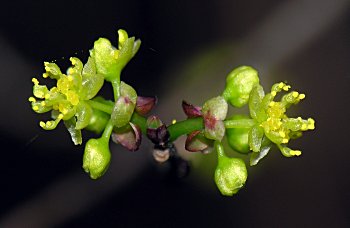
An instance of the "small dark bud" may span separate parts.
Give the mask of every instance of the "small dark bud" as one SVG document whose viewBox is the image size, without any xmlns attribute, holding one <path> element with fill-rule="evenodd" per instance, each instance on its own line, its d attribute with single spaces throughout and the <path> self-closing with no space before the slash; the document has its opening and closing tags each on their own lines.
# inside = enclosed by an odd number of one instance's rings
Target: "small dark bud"
<svg viewBox="0 0 350 228">
<path fill-rule="evenodd" d="M 202 116 L 201 107 L 197 106 L 195 106 L 185 101 L 182 101 L 182 107 L 184 112 L 188 118 L 202 117 L 200 116 Z"/>
<path fill-rule="evenodd" d="M 157 103 L 157 97 L 144 97 L 138 96 L 137 99 L 136 105 L 135 109 L 137 113 L 141 115 L 145 115 L 149 113 Z"/>
<path fill-rule="evenodd" d="M 165 125 L 162 125 L 156 129 L 150 128 L 147 129 L 147 137 L 156 145 L 163 145 L 167 142 L 168 142 L 170 135 Z"/>
</svg>

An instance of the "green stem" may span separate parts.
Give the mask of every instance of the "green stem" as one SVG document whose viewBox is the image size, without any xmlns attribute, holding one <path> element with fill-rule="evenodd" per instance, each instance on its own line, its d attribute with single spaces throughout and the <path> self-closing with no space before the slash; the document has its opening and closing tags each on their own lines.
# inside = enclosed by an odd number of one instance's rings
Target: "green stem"
<svg viewBox="0 0 350 228">
<path fill-rule="evenodd" d="M 131 118 L 131 122 L 139 126 L 142 132 L 142 133 L 146 135 L 147 133 L 147 122 L 146 118 L 142 116 L 135 112 L 134 112 Z"/>
<path fill-rule="evenodd" d="M 117 101 L 120 96 L 120 76 L 115 80 L 111 81 L 111 82 L 113 89 L 115 103 Z"/>
<path fill-rule="evenodd" d="M 216 150 L 218 155 L 218 159 L 222 158 L 220 157 L 224 157 L 227 155 L 225 155 L 223 146 L 221 142 L 217 141 L 215 141 L 214 146 Z"/>
<path fill-rule="evenodd" d="M 202 130 L 204 127 L 203 118 L 199 117 L 197 118 L 190 118 L 176 123 L 168 126 L 168 130 L 170 135 L 170 141 L 175 141 L 179 136 L 188 134 L 194 131 L 198 130 Z"/>
<path fill-rule="evenodd" d="M 112 114 L 113 110 L 113 105 L 111 105 L 105 104 L 97 101 L 91 100 L 87 100 L 89 101 L 86 101 L 92 108 L 102 111 L 109 114 Z"/>
<path fill-rule="evenodd" d="M 107 124 L 101 137 L 102 138 L 108 142 L 112 133 L 113 129 L 113 125 L 111 120 L 109 120 Z"/>
<path fill-rule="evenodd" d="M 224 121 L 225 127 L 226 128 L 250 128 L 256 124 L 255 120 L 253 119 L 238 119 L 236 120 L 228 120 Z"/>
<path fill-rule="evenodd" d="M 191 118 L 181 121 L 175 123 L 168 126 L 168 130 L 170 135 L 170 141 L 175 141 L 176 139 L 182 135 L 186 135 L 192 132 L 197 130 L 201 130 L 204 128 L 203 119 L 200 117 L 196 118 Z M 134 112 L 131 118 L 131 122 L 139 126 L 144 135 L 145 133 L 146 135 L 147 127 L 147 118 L 142 116 L 135 112 Z M 113 105 L 111 104 L 107 104 L 92 100 L 88 100 L 90 101 L 86 101 L 91 105 L 92 108 L 102 111 L 106 113 L 111 114 L 113 110 Z"/>
</svg>

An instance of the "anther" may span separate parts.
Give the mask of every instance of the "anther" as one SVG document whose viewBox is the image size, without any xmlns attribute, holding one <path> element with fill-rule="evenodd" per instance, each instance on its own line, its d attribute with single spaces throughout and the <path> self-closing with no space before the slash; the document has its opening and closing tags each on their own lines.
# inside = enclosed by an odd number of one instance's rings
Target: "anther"
<svg viewBox="0 0 350 228">
<path fill-rule="evenodd" d="M 302 130 L 307 130 L 308 128 L 306 124 L 302 124 L 301 129 Z"/>
<path fill-rule="evenodd" d="M 283 85 L 283 90 L 286 91 L 287 91 L 291 88 L 290 87 L 289 85 L 285 85 L 284 87 Z"/>
<path fill-rule="evenodd" d="M 305 98 L 305 94 L 300 94 L 299 97 L 300 101 L 301 100 Z"/>
<path fill-rule="evenodd" d="M 32 78 L 32 82 L 36 85 L 40 84 L 39 83 L 39 82 L 36 78 Z"/>
<path fill-rule="evenodd" d="M 299 93 L 295 91 L 293 93 L 292 91 L 292 95 L 295 99 L 296 98 L 299 96 Z"/>
<path fill-rule="evenodd" d="M 32 109 L 35 111 L 36 111 L 40 108 L 36 105 L 35 106 L 34 105 Z"/>
<path fill-rule="evenodd" d="M 45 127 L 45 123 L 42 121 L 41 120 L 39 124 L 40 126 L 40 127 L 44 128 Z"/>
<path fill-rule="evenodd" d="M 36 102 L 36 99 L 33 97 L 29 97 L 28 101 L 31 102 Z"/>
</svg>

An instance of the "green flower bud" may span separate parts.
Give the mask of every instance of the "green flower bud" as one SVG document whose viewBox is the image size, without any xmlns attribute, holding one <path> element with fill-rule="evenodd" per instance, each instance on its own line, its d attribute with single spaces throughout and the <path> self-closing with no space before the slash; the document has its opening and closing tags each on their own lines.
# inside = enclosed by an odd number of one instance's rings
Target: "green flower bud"
<svg viewBox="0 0 350 228">
<path fill-rule="evenodd" d="M 116 102 L 111 115 L 111 119 L 114 126 L 119 127 L 126 126 L 124 125 L 128 124 L 131 118 L 135 108 L 137 99 L 137 95 L 135 90 L 130 86 L 123 82 L 121 82 L 120 89 L 121 96 L 120 96 Z"/>
<path fill-rule="evenodd" d="M 223 97 L 232 105 L 236 107 L 241 107 L 248 103 L 250 93 L 254 86 L 258 85 L 259 81 L 258 72 L 254 68 L 247 66 L 242 66 L 235 69 L 227 76 L 226 81 L 226 86 L 223 92 Z"/>
<path fill-rule="evenodd" d="M 120 29 L 118 32 L 118 49 L 113 46 L 108 39 L 104 38 L 99 38 L 94 44 L 94 48 L 90 52 L 91 57 L 95 60 L 97 72 L 103 75 L 107 81 L 119 80 L 119 76 L 121 71 L 125 66 L 137 52 L 141 44 L 141 40 L 135 40 L 135 37 L 128 37 L 126 31 Z"/>
<path fill-rule="evenodd" d="M 247 177 L 247 170 L 245 164 L 243 160 L 238 158 L 230 158 L 225 155 L 222 144 L 216 141 L 215 146 L 218 153 L 218 163 L 217 167 L 215 171 L 215 182 L 222 195 L 228 196 L 232 196 L 232 195 L 237 193 L 244 185 L 246 181 Z"/>
<path fill-rule="evenodd" d="M 227 128 L 226 130 L 226 134 L 228 141 L 229 146 L 234 150 L 241 153 L 248 153 L 250 150 L 248 139 L 249 128 Z M 249 117 L 242 115 L 235 115 L 231 117 L 227 120 L 234 120 L 249 119 Z"/>
<path fill-rule="evenodd" d="M 97 134 L 100 134 L 105 128 L 110 118 L 110 116 L 104 112 L 94 109 L 89 123 L 85 129 L 86 129 L 93 132 Z"/>
<path fill-rule="evenodd" d="M 100 177 L 104 174 L 108 167 L 110 162 L 111 156 L 111 154 L 109 148 L 108 142 L 109 141 L 104 138 L 101 138 L 97 139 L 91 139 L 86 143 L 83 158 L 83 168 L 85 172 L 90 173 L 90 177 L 93 179 L 96 179 Z"/>
</svg>

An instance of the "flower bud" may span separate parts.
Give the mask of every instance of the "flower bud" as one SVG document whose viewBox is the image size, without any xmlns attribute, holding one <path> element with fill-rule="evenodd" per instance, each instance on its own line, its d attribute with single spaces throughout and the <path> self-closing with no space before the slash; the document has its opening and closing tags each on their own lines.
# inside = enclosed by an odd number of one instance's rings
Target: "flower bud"
<svg viewBox="0 0 350 228">
<path fill-rule="evenodd" d="M 197 106 L 195 106 L 185 101 L 182 102 L 182 107 L 184 112 L 188 118 L 202 117 L 200 116 L 202 116 L 201 107 Z"/>
<path fill-rule="evenodd" d="M 98 139 L 91 139 L 86 143 L 83 158 L 83 168 L 85 172 L 90 173 L 90 177 L 93 179 L 96 179 L 100 177 L 104 174 L 108 167 L 110 162 L 111 156 L 111 154 L 109 148 L 108 141 L 104 138 L 100 138 Z"/>
<path fill-rule="evenodd" d="M 259 81 L 258 72 L 254 68 L 247 66 L 242 66 L 235 69 L 227 76 L 226 81 L 226 86 L 223 92 L 223 97 L 232 105 L 236 107 L 241 107 L 248 103 L 250 93 L 254 86 L 258 85 Z"/>
<path fill-rule="evenodd" d="M 200 151 L 205 154 L 210 152 L 213 147 L 213 140 L 207 139 L 201 131 L 195 131 L 191 133 L 187 137 L 185 145 L 185 149 L 191 152 L 196 152 Z"/>
<path fill-rule="evenodd" d="M 138 150 L 141 143 L 142 135 L 140 127 L 130 122 L 130 125 L 117 129 L 116 130 L 112 135 L 112 139 L 114 143 L 119 143 L 124 147 L 130 151 L 134 151 Z"/>
<path fill-rule="evenodd" d="M 245 164 L 243 160 L 238 158 L 229 158 L 224 154 L 223 147 L 221 143 L 216 143 L 216 149 L 218 153 L 218 163 L 217 167 L 215 171 L 215 182 L 222 195 L 231 196 L 239 191 L 244 185 L 246 181 L 247 177 L 247 170 Z"/>
<path fill-rule="evenodd" d="M 144 97 L 138 96 L 137 98 L 136 105 L 135 109 L 137 113 L 144 116 L 145 115 L 149 113 L 153 108 L 156 105 L 157 101 L 157 97 Z"/>
<path fill-rule="evenodd" d="M 110 116 L 104 112 L 94 109 L 88 125 L 85 129 L 86 129 L 93 132 L 97 134 L 100 134 L 105 128 L 110 118 Z"/>
<path fill-rule="evenodd" d="M 226 130 L 226 134 L 228 141 L 229 146 L 234 150 L 241 153 L 248 153 L 250 150 L 248 139 L 249 128 L 229 128 L 227 129 Z M 231 117 L 228 119 L 230 120 L 249 119 L 249 117 L 242 115 L 235 115 Z"/>
<path fill-rule="evenodd" d="M 123 82 L 121 82 L 120 89 L 121 96 L 120 96 L 116 102 L 111 115 L 111 119 L 114 126 L 119 127 L 125 126 L 130 120 L 134 111 L 136 105 L 137 95 L 135 90 L 130 86 Z"/>
<path fill-rule="evenodd" d="M 211 139 L 221 141 L 223 137 L 225 134 L 225 128 L 223 120 L 226 118 L 227 113 L 228 109 L 228 105 L 224 98 L 222 96 L 218 96 L 207 101 L 205 103 L 203 106 L 202 110 L 205 128 L 204 131 L 205 136 L 209 139 Z"/>
</svg>

